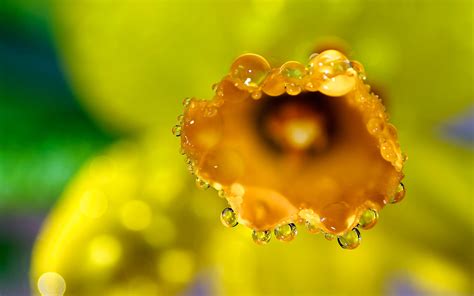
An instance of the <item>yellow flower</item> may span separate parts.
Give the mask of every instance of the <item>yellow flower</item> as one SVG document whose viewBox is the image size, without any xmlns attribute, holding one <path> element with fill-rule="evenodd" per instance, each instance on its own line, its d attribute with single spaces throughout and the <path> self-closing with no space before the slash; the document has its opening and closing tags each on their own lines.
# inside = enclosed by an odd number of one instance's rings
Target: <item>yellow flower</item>
<svg viewBox="0 0 474 296">
<path fill-rule="evenodd" d="M 372 227 L 376 220 L 378 211 L 395 199 L 399 200 L 405 194 L 401 184 L 403 160 L 395 127 L 389 123 L 385 109 L 378 97 L 369 92 L 369 86 L 364 84 L 365 74 L 361 65 L 355 61 L 351 62 L 337 50 L 326 50 L 320 54 L 313 55 L 307 67 L 297 62 L 288 62 L 273 70 L 264 57 L 246 53 L 235 60 L 228 75 L 215 87 L 216 93 L 212 100 L 186 99 L 184 114 L 180 118 L 181 123 L 174 128 L 175 135 L 181 136 L 182 150 L 199 181 L 208 183 L 226 197 L 238 217 L 239 222 L 255 230 L 254 240 L 267 242 L 270 236 L 265 231 L 275 229 L 275 235 L 281 240 L 288 240 L 296 235 L 295 223 L 303 222 L 332 235 L 341 235 L 339 241 L 343 247 L 352 248 L 358 246 L 359 232 L 353 229 L 358 226 L 364 214 L 363 228 Z M 374 212 L 371 219 L 367 215 Z"/>
</svg>

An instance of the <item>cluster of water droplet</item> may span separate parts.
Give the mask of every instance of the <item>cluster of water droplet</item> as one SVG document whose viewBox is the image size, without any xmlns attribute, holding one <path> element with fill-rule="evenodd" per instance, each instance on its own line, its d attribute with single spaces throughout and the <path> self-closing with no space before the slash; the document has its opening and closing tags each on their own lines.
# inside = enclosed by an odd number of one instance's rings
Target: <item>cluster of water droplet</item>
<svg viewBox="0 0 474 296">
<path fill-rule="evenodd" d="M 345 233 L 340 235 L 336 235 L 330 232 L 326 232 L 322 229 L 313 221 L 308 220 L 304 221 L 307 231 L 313 234 L 317 234 L 320 233 L 324 235 L 324 238 L 331 241 L 337 238 L 337 241 L 340 246 L 345 249 L 355 249 L 360 245 L 361 239 L 361 234 L 358 228 L 366 230 L 371 229 L 377 223 L 379 216 L 378 211 L 374 209 L 368 208 L 359 215 L 358 223 L 356 227 Z M 298 232 L 297 227 L 294 223 L 288 223 L 277 226 L 273 231 L 275 238 L 280 241 L 289 242 L 295 238 Z M 225 208 L 221 214 L 221 221 L 224 226 L 231 228 L 238 225 L 238 217 L 232 208 Z M 272 235 L 272 230 L 253 230 L 252 235 L 254 242 L 260 245 L 264 245 L 270 242 Z M 393 203 L 399 202 L 405 196 L 405 190 L 403 185 L 401 182 L 391 201 Z"/>
<path fill-rule="evenodd" d="M 290 95 L 297 95 L 304 91 L 319 91 L 330 96 L 340 96 L 346 94 L 355 86 L 355 76 L 365 79 L 365 75 L 364 70 L 361 64 L 355 61 L 351 63 L 341 52 L 334 50 L 328 50 L 318 54 L 311 55 L 308 67 L 296 61 L 290 61 L 285 63 L 280 67 L 272 70 L 268 62 L 261 56 L 254 54 L 246 54 L 242 55 L 235 60 L 231 67 L 229 76 L 237 88 L 249 92 L 254 99 L 259 99 L 262 95 L 262 91 L 266 94 L 272 96 L 277 96 L 281 95 L 285 92 Z"/>
</svg>

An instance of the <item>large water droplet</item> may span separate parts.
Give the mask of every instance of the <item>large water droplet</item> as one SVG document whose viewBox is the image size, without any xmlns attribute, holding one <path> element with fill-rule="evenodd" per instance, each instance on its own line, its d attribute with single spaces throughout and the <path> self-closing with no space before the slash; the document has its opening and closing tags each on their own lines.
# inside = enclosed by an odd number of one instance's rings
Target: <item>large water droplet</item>
<svg viewBox="0 0 474 296">
<path fill-rule="evenodd" d="M 266 59 L 261 56 L 254 54 L 244 54 L 237 58 L 232 65 L 230 71 L 230 76 L 233 80 L 238 88 L 248 90 L 253 90 L 258 89 L 263 82 L 270 71 L 271 67 Z"/>
<path fill-rule="evenodd" d="M 359 230 L 355 228 L 350 231 L 344 234 L 345 235 L 338 236 L 338 242 L 341 247 L 345 249 L 353 249 L 359 246 L 360 244 L 361 238 Z"/>
<path fill-rule="evenodd" d="M 390 203 L 397 203 L 401 201 L 405 196 L 406 190 L 404 184 L 400 182 L 400 184 L 398 185 L 396 193 L 394 195 L 390 201 Z"/>
<path fill-rule="evenodd" d="M 282 225 L 275 228 L 274 231 L 275 236 L 278 240 L 283 241 L 289 242 L 295 238 L 297 234 L 297 229 L 295 224 L 294 223 L 290 223 L 288 224 Z"/>
<path fill-rule="evenodd" d="M 222 211 L 221 216 L 221 221 L 223 224 L 225 226 L 230 228 L 231 227 L 236 227 L 234 226 L 238 225 L 237 216 L 233 210 L 232 208 L 226 208 Z"/>
<path fill-rule="evenodd" d="M 359 219 L 359 226 L 363 229 L 369 229 L 373 227 L 377 222 L 378 218 L 378 212 L 375 210 L 371 209 L 367 209 L 367 210 L 363 212 Z"/>
</svg>

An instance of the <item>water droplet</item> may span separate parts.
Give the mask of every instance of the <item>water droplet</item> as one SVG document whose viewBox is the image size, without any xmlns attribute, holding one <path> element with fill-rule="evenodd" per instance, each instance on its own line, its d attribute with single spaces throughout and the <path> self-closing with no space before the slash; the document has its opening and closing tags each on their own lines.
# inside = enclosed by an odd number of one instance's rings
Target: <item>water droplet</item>
<svg viewBox="0 0 474 296">
<path fill-rule="evenodd" d="M 271 232 L 270 230 L 258 231 L 254 230 L 252 234 L 252 239 L 253 237 L 254 242 L 260 245 L 264 245 L 268 243 L 270 241 L 271 237 Z"/>
<path fill-rule="evenodd" d="M 306 76 L 307 71 L 305 67 L 305 66 L 298 62 L 293 61 L 289 61 L 284 64 L 280 67 L 280 72 L 287 82 L 298 82 Z"/>
<path fill-rule="evenodd" d="M 190 173 L 194 174 L 194 162 L 189 158 L 186 159 L 187 168 Z"/>
<path fill-rule="evenodd" d="M 375 210 L 371 209 L 367 209 L 367 210 L 363 212 L 359 219 L 359 226 L 363 229 L 369 229 L 373 227 L 377 222 L 378 218 L 378 212 Z"/>
<path fill-rule="evenodd" d="M 290 223 L 288 224 L 282 225 L 275 228 L 274 231 L 275 236 L 278 240 L 288 242 L 292 240 L 296 237 L 297 233 L 297 229 L 295 224 L 294 223 Z"/>
<path fill-rule="evenodd" d="M 264 81 L 271 69 L 271 67 L 267 61 L 261 56 L 254 54 L 245 54 L 238 57 L 233 63 L 230 70 L 230 76 L 233 80 L 238 88 L 248 90 L 254 90 L 259 88 L 259 87 Z"/>
<path fill-rule="evenodd" d="M 320 85 L 319 84 L 317 81 L 310 81 L 312 82 L 308 82 L 305 86 L 305 89 L 309 91 L 314 92 L 318 90 Z"/>
<path fill-rule="evenodd" d="M 386 160 L 392 162 L 396 161 L 397 157 L 397 156 L 394 150 L 393 145 L 391 141 L 385 141 L 380 144 L 380 149 L 382 157 Z"/>
<path fill-rule="evenodd" d="M 225 198 L 226 196 L 226 194 L 224 190 L 222 189 L 218 191 L 218 196 L 222 198 Z"/>
<path fill-rule="evenodd" d="M 361 237 L 359 230 L 355 228 L 341 236 L 337 236 L 339 237 L 337 239 L 340 246 L 345 249 L 354 249 L 360 245 Z"/>
<path fill-rule="evenodd" d="M 239 102 L 249 97 L 249 93 L 246 91 L 238 88 L 228 79 L 224 79 L 219 85 L 216 92 L 219 97 L 224 98 L 225 98 L 226 102 Z"/>
<path fill-rule="evenodd" d="M 188 98 L 190 97 L 184 99 L 182 104 L 183 104 L 184 107 L 188 107 L 191 102 L 192 98 Z"/>
<path fill-rule="evenodd" d="M 367 124 L 367 130 L 368 130 L 370 134 L 375 135 L 381 134 L 384 128 L 384 122 L 381 118 L 377 117 L 374 117 L 369 120 Z"/>
<path fill-rule="evenodd" d="M 302 89 L 299 85 L 292 83 L 290 83 L 286 85 L 286 92 L 290 95 L 295 96 L 301 93 Z"/>
<path fill-rule="evenodd" d="M 266 79 L 264 84 L 263 84 L 262 88 L 265 93 L 270 96 L 279 96 L 285 93 L 285 82 L 284 78 L 280 74 L 278 70 L 273 70 L 273 71 L 270 76 Z"/>
<path fill-rule="evenodd" d="M 231 227 L 236 227 L 234 226 L 238 225 L 237 216 L 233 210 L 232 208 L 226 208 L 222 211 L 221 216 L 221 221 L 223 224 L 225 226 L 230 228 Z"/>
<path fill-rule="evenodd" d="M 181 125 L 175 125 L 172 129 L 173 136 L 174 134 L 177 138 L 178 137 L 181 135 L 182 128 Z"/>
<path fill-rule="evenodd" d="M 354 88 L 355 84 L 355 78 L 350 76 L 344 75 L 339 75 L 328 79 L 321 84 L 319 90 L 322 93 L 328 96 L 334 96 L 332 97 L 342 96 L 346 94 Z"/>
<path fill-rule="evenodd" d="M 320 233 L 321 231 L 315 224 L 310 222 L 311 221 L 307 221 L 306 220 L 305 225 L 307 229 L 310 233 L 315 234 Z"/>
<path fill-rule="evenodd" d="M 325 233 L 324 235 L 325 239 L 330 241 L 334 239 L 335 237 L 335 235 L 330 233 Z"/>
<path fill-rule="evenodd" d="M 316 77 L 329 79 L 340 75 L 346 74 L 346 71 L 351 67 L 350 61 L 340 52 L 336 50 L 326 50 L 320 54 L 311 58 L 309 64 L 309 72 L 311 76 L 316 76 Z"/>
<path fill-rule="evenodd" d="M 177 120 L 180 125 L 184 123 L 184 114 L 183 116 L 182 114 L 178 116 L 177 119 Z"/>
<path fill-rule="evenodd" d="M 262 96 L 262 92 L 260 91 L 255 91 L 251 93 L 251 95 L 252 99 L 257 100 L 259 100 Z"/>
<path fill-rule="evenodd" d="M 366 80 L 366 76 L 364 67 L 363 66 L 360 62 L 356 61 L 351 61 L 350 64 L 353 69 L 357 72 L 359 77 L 363 80 Z"/>
<path fill-rule="evenodd" d="M 390 201 L 390 203 L 397 203 L 401 201 L 405 196 L 406 190 L 404 184 L 400 182 L 400 184 L 399 184 L 396 192 Z"/>
<path fill-rule="evenodd" d="M 210 184 L 204 180 L 200 178 L 196 178 L 196 182 L 195 180 L 196 186 L 200 189 L 205 190 L 209 188 L 210 186 Z"/>
<path fill-rule="evenodd" d="M 217 115 L 218 113 L 218 108 L 217 108 L 214 106 L 209 106 L 205 108 L 204 112 L 204 116 L 207 117 L 213 117 Z"/>
<path fill-rule="evenodd" d="M 47 272 L 42 274 L 38 280 L 37 285 L 39 292 L 44 296 L 62 296 L 66 290 L 66 283 L 61 275 L 55 272 Z"/>
</svg>

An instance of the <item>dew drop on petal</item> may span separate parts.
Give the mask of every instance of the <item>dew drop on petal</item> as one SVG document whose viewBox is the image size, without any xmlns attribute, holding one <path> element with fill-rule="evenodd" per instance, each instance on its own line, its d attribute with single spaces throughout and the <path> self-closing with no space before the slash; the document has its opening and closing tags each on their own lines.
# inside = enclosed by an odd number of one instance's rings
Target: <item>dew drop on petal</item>
<svg viewBox="0 0 474 296">
<path fill-rule="evenodd" d="M 335 235 L 330 233 L 325 233 L 324 236 L 326 240 L 330 240 L 329 241 L 334 239 L 335 237 Z"/>
<path fill-rule="evenodd" d="M 177 138 L 178 137 L 181 135 L 182 128 L 181 125 L 175 125 L 172 129 L 173 136 L 174 134 Z"/>
<path fill-rule="evenodd" d="M 222 211 L 221 216 L 221 221 L 223 224 L 225 226 L 230 228 L 235 226 L 238 225 L 237 216 L 235 212 L 234 212 L 232 208 L 226 208 Z"/>
<path fill-rule="evenodd" d="M 315 234 L 320 233 L 321 231 L 315 224 L 310 222 L 311 221 L 306 221 L 305 224 L 306 228 L 310 233 Z"/>
<path fill-rule="evenodd" d="M 202 190 L 205 190 L 209 188 L 210 186 L 210 184 L 204 180 L 200 178 L 196 178 L 195 182 L 197 187 Z"/>
<path fill-rule="evenodd" d="M 271 69 L 270 65 L 266 59 L 259 55 L 253 54 L 244 54 L 237 58 L 233 63 L 230 70 L 230 76 L 233 80 L 238 88 L 248 90 L 254 90 L 259 88 L 259 87 L 264 81 Z"/>
<path fill-rule="evenodd" d="M 374 117 L 369 120 L 366 127 L 370 134 L 375 135 L 381 134 L 384 128 L 384 122 L 381 118 L 377 117 Z"/>
<path fill-rule="evenodd" d="M 340 246 L 345 249 L 354 249 L 360 245 L 361 238 L 359 230 L 355 228 L 350 231 L 338 237 L 337 239 Z"/>
<path fill-rule="evenodd" d="M 405 187 L 403 183 L 400 183 L 398 186 L 396 193 L 394 195 L 390 201 L 390 203 L 397 203 L 401 201 L 405 196 L 406 191 Z"/>
<path fill-rule="evenodd" d="M 297 234 L 297 229 L 295 224 L 294 223 L 290 223 L 288 224 L 282 225 L 275 228 L 274 231 L 275 236 L 278 240 L 283 241 L 289 242 L 295 238 Z"/>
<path fill-rule="evenodd" d="M 369 229 L 373 227 L 377 223 L 378 217 L 378 213 L 376 210 L 370 209 L 366 209 L 362 214 L 359 219 L 359 226 L 363 229 Z"/>
<path fill-rule="evenodd" d="M 263 245 L 268 244 L 271 238 L 271 232 L 270 230 L 266 230 L 260 231 L 254 230 L 252 234 L 252 239 L 253 237 L 254 242 L 260 245 Z"/>
</svg>

